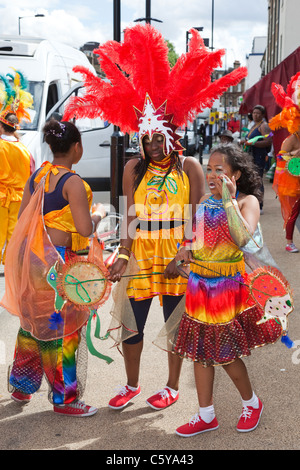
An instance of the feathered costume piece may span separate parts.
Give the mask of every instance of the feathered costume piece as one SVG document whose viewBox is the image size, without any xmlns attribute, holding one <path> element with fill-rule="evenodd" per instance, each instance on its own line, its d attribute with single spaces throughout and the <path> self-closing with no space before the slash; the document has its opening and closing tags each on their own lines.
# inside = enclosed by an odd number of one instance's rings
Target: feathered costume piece
<svg viewBox="0 0 300 470">
<path fill-rule="evenodd" d="M 30 122 L 31 119 L 27 109 L 32 108 L 33 104 L 33 96 L 27 91 L 28 85 L 28 81 L 20 71 L 15 70 L 15 75 L 7 74 L 6 76 L 0 75 L 0 80 L 4 83 L 0 85 L 0 105 L 1 103 L 0 121 L 7 125 L 16 129 L 19 128 L 18 124 L 15 124 L 5 119 L 5 117 L 8 113 L 12 113 L 16 115 L 19 122 L 24 119 Z M 9 79 L 13 80 L 11 85 Z"/>
<path fill-rule="evenodd" d="M 291 134 L 295 133 L 298 129 L 300 125 L 300 72 L 292 77 L 285 92 L 281 84 L 272 83 L 271 89 L 277 103 L 282 109 L 282 111 L 271 119 L 269 123 L 269 127 L 273 130 L 276 130 L 280 128 L 286 128 L 289 132 Z"/>
<path fill-rule="evenodd" d="M 151 140 L 154 133 L 164 134 L 165 139 L 164 154 L 168 155 L 174 150 L 182 149 L 176 129 L 193 120 L 197 114 L 207 107 L 211 107 L 214 101 L 231 86 L 236 84 L 247 75 L 247 69 L 242 67 L 212 82 L 211 75 L 214 69 L 221 65 L 221 59 L 226 50 L 209 52 L 198 32 L 191 28 L 192 37 L 189 46 L 189 51 L 180 57 L 174 67 L 170 69 L 167 44 L 160 32 L 147 23 L 126 29 L 123 43 L 109 41 L 94 51 L 98 55 L 101 67 L 106 75 L 106 80 L 97 77 L 84 67 L 78 66 L 73 70 L 82 74 L 85 82 L 86 93 L 83 98 L 77 97 L 71 100 L 65 111 L 64 120 L 68 120 L 75 116 L 79 118 L 91 118 L 100 117 L 119 127 L 123 133 L 139 132 L 140 145 L 145 134 Z"/>
<path fill-rule="evenodd" d="M 291 216 L 293 209 L 300 197 L 300 182 L 299 178 L 300 172 L 300 158 L 289 154 L 281 150 L 276 160 L 276 168 L 274 177 L 273 188 L 279 198 L 281 206 L 281 210 L 285 228 Z M 272 118 L 269 123 L 269 127 L 274 130 L 281 128 L 286 128 L 290 134 L 296 133 L 300 126 L 300 71 L 292 77 L 287 87 L 286 93 L 281 85 L 273 83 L 271 89 L 276 101 L 279 106 L 283 108 L 281 112 Z"/>
</svg>

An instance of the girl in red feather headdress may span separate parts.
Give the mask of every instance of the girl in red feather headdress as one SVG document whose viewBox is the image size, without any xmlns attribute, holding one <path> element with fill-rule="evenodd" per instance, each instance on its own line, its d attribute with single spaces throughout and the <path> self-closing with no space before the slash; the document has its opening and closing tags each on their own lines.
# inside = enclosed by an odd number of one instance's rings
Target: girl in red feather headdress
<svg viewBox="0 0 300 470">
<path fill-rule="evenodd" d="M 180 57 L 174 67 L 170 69 L 167 44 L 159 31 L 149 25 L 138 25 L 125 30 L 124 43 L 108 42 L 94 52 L 99 55 L 100 66 L 106 75 L 106 81 L 96 77 L 85 69 L 77 67 L 75 71 L 82 72 L 85 78 L 86 94 L 84 98 L 75 98 L 66 110 L 65 119 L 73 117 L 101 117 L 120 127 L 122 132 L 139 132 L 141 158 L 129 161 L 124 170 L 123 190 L 127 200 L 125 225 L 118 258 L 110 269 L 110 278 L 114 281 L 121 281 L 115 290 L 116 305 L 113 309 L 113 315 L 121 314 L 115 329 L 111 328 L 111 335 L 120 332 L 117 342 L 122 341 L 127 379 L 127 383 L 108 405 L 115 409 L 121 409 L 140 393 L 139 376 L 139 366 L 143 345 L 143 331 L 152 298 L 158 295 L 162 301 L 166 321 L 176 306 L 184 311 L 184 295 L 187 281 L 178 274 L 174 258 L 177 252 L 177 245 L 182 243 L 185 225 L 190 217 L 194 215 L 197 204 L 204 193 L 204 176 L 200 164 L 192 157 L 182 158 L 177 151 L 182 150 L 176 129 L 195 119 L 198 112 L 211 105 L 229 86 L 237 84 L 247 73 L 245 68 L 237 69 L 212 83 L 211 78 L 212 71 L 220 65 L 224 50 L 209 52 L 197 31 L 193 30 L 188 52 Z M 169 354 L 169 378 L 165 387 L 146 401 L 153 409 L 163 409 L 178 400 L 178 387 L 181 361 L 179 357 Z M 125 284 L 127 299 L 121 295 L 122 276 L 130 271 L 134 257 L 137 261 L 141 273 Z M 131 328 L 126 318 L 131 305 L 135 317 Z M 130 335 L 129 330 L 137 329 Z"/>
</svg>

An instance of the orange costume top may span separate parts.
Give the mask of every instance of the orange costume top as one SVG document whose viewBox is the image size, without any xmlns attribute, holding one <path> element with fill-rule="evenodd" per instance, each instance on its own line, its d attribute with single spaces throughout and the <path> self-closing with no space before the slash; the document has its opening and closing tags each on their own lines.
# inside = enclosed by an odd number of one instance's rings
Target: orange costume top
<svg viewBox="0 0 300 470">
<path fill-rule="evenodd" d="M 178 251 L 177 244 L 182 242 L 184 234 L 184 224 L 188 221 L 190 213 L 189 208 L 190 186 L 188 177 L 184 171 L 181 176 L 174 167 L 164 180 L 166 171 L 165 166 L 169 166 L 170 157 L 167 157 L 158 165 L 151 162 L 144 177 L 138 187 L 134 195 L 135 207 L 138 225 L 136 231 L 136 235 L 132 245 L 132 249 L 140 269 L 139 276 L 141 277 L 129 281 L 127 292 L 128 296 L 140 300 L 158 295 L 184 295 L 186 288 L 187 280 L 182 277 L 174 279 L 165 279 L 163 273 L 167 266 L 173 259 Z"/>
<path fill-rule="evenodd" d="M 30 175 L 30 164 L 31 156 L 29 151 L 24 144 L 19 141 L 13 141 L 0 138 L 0 154 L 1 158 L 0 173 L 0 205 L 4 207 L 9 207 L 10 202 L 21 202 L 25 185 Z"/>
<path fill-rule="evenodd" d="M 20 317 L 21 327 L 32 334 L 35 338 L 46 341 L 69 335 L 76 331 L 88 320 L 90 312 L 78 305 L 68 302 L 61 311 L 63 322 L 63 333 L 51 329 L 49 321 L 55 309 L 57 291 L 49 284 L 49 277 L 51 270 L 58 263 L 63 264 L 63 260 L 51 241 L 44 226 L 54 227 L 72 233 L 72 248 L 86 248 L 88 244 L 88 239 L 81 236 L 76 232 L 69 205 L 60 210 L 54 210 L 43 216 L 43 208 L 44 192 L 48 190 L 49 178 L 51 172 L 55 173 L 59 170 L 49 162 L 45 162 L 36 178 L 40 182 L 36 188 L 27 206 L 21 214 L 7 249 L 7 259 L 5 277 L 5 293 L 0 305 L 5 308 L 11 313 Z M 92 200 L 92 193 L 89 186 L 85 183 L 89 205 Z"/>
</svg>

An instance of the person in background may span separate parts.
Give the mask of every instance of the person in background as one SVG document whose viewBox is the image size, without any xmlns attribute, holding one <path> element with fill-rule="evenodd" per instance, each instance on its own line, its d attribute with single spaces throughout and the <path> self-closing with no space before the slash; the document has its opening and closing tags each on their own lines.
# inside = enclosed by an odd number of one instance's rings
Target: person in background
<svg viewBox="0 0 300 470">
<path fill-rule="evenodd" d="M 300 71 L 290 78 L 286 93 L 280 84 L 273 83 L 271 90 L 277 103 L 283 110 L 269 121 L 269 126 L 273 131 L 284 127 L 290 134 L 283 142 L 279 153 L 276 157 L 276 166 L 273 184 L 273 188 L 279 198 L 286 235 L 286 251 L 290 253 L 298 253 L 299 249 L 294 244 L 293 239 L 295 224 L 300 212 L 300 187 L 299 164 L 298 165 L 300 154 Z M 289 166 L 294 164 L 296 164 L 292 172 Z"/>
<path fill-rule="evenodd" d="M 261 190 L 263 194 L 264 192 L 263 177 L 266 164 L 268 160 L 268 153 L 271 147 L 272 143 L 272 137 L 269 135 L 271 131 L 266 120 L 266 112 L 264 107 L 260 105 L 256 105 L 253 109 L 252 115 L 254 124 L 249 131 L 245 138 L 240 141 L 240 145 L 246 145 L 248 148 L 248 152 L 253 156 L 253 160 L 259 171 L 260 176 L 262 181 Z M 251 139 L 257 137 L 263 137 L 255 142 L 251 143 Z M 260 209 L 262 215 L 263 212 L 263 198 L 260 204 Z"/>
<path fill-rule="evenodd" d="M 0 227 L 0 264 L 5 265 L 6 248 L 11 237 L 16 224 L 25 185 L 30 175 L 34 170 L 34 161 L 28 149 L 19 139 L 17 132 L 19 121 L 15 113 L 9 112 L 0 114 L 0 218 L 1 222 Z"/>
<path fill-rule="evenodd" d="M 222 132 L 219 137 L 222 144 L 231 143 L 232 143 L 234 139 L 231 131 L 227 129 L 227 130 L 222 131 Z"/>
<path fill-rule="evenodd" d="M 282 208 L 282 211 L 286 218 L 285 230 L 286 236 L 286 251 L 290 253 L 298 253 L 299 251 L 298 247 L 294 244 L 293 237 L 296 222 L 300 212 L 300 176 L 293 176 L 287 171 L 285 159 L 279 157 L 277 160 L 277 164 L 274 177 L 274 183 L 273 187 L 276 188 Z M 283 143 L 281 149 L 281 156 L 300 157 L 300 125 L 298 131 L 286 138 Z M 290 206 L 289 215 L 285 216 L 285 208 L 287 204 Z"/>
<path fill-rule="evenodd" d="M 230 130 L 233 134 L 240 131 L 240 122 L 236 117 L 232 117 L 230 121 L 229 121 L 227 125 L 227 129 Z"/>
</svg>

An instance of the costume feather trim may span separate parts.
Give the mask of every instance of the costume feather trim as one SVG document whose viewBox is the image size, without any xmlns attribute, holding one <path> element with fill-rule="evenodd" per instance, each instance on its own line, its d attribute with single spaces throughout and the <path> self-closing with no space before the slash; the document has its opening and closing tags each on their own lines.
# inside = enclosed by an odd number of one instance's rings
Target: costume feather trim
<svg viewBox="0 0 300 470">
<path fill-rule="evenodd" d="M 283 88 L 280 84 L 272 83 L 271 90 L 277 103 L 283 110 L 269 121 L 269 127 L 273 130 L 277 130 L 281 128 L 286 128 L 290 134 L 295 133 L 298 129 L 300 125 L 300 106 L 299 108 L 300 100 L 300 72 L 299 72 L 291 78 L 289 83 L 287 87 L 287 92 L 285 92 Z"/>
</svg>

